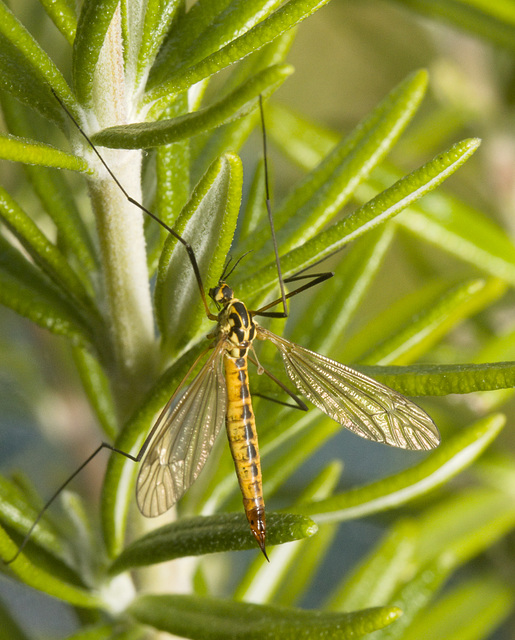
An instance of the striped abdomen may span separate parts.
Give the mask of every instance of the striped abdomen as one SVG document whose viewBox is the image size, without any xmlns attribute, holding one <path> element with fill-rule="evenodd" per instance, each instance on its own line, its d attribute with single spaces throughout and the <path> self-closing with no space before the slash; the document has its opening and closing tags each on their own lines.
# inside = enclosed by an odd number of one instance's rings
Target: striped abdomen
<svg viewBox="0 0 515 640">
<path fill-rule="evenodd" d="M 224 360 L 228 399 L 226 422 L 227 433 L 239 483 L 243 498 L 245 512 L 253 534 L 265 555 L 265 536 L 266 532 L 265 507 L 262 492 L 262 478 L 259 452 L 255 421 L 249 389 L 248 381 L 247 356 L 233 357 L 226 353 Z"/>
</svg>

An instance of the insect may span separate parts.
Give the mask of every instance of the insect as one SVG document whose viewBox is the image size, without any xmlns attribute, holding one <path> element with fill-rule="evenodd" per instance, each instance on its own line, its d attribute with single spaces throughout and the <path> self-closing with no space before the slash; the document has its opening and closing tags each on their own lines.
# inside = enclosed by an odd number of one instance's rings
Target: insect
<svg viewBox="0 0 515 640">
<path fill-rule="evenodd" d="M 210 345 L 193 365 L 157 419 L 137 456 L 133 456 L 103 442 L 45 505 L 43 512 L 62 489 L 103 448 L 109 448 L 141 464 L 137 480 L 136 493 L 138 506 L 143 515 L 150 517 L 162 514 L 174 505 L 197 478 L 205 464 L 216 437 L 225 421 L 230 446 L 243 499 L 245 512 L 253 535 L 266 558 L 266 521 L 256 424 L 248 382 L 248 360 L 252 361 L 287 392 L 300 409 L 308 410 L 304 403 L 258 363 L 253 355 L 255 340 L 270 340 L 280 352 L 288 378 L 303 396 L 334 420 L 363 438 L 410 450 L 429 450 L 439 445 L 440 438 L 437 428 L 428 414 L 400 393 L 346 366 L 291 342 L 262 327 L 256 320 L 256 316 L 287 317 L 286 299 L 333 276 L 329 273 L 293 276 L 283 281 L 270 206 L 266 162 L 266 137 L 261 100 L 267 203 L 282 297 L 256 310 L 249 310 L 225 281 L 231 274 L 223 274 L 217 286 L 208 292 L 218 311 L 217 315 L 211 312 L 194 252 L 185 240 L 142 205 L 130 197 L 76 121 L 69 115 L 127 199 L 152 217 L 184 245 L 192 266 L 207 316 L 217 324 L 208 336 Z M 189 385 L 186 381 L 200 359 L 208 354 L 207 360 Z M 284 282 L 296 282 L 306 279 L 310 281 L 285 294 Z M 20 552 L 42 513 L 41 512 L 18 551 Z M 269 311 L 282 302 L 283 311 Z"/>
</svg>

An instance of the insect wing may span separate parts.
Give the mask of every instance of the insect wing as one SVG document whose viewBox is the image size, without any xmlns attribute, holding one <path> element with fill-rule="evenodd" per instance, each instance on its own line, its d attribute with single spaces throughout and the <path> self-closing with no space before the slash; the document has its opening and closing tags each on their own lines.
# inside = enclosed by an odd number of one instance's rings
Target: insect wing
<svg viewBox="0 0 515 640">
<path fill-rule="evenodd" d="M 138 506 L 143 516 L 154 517 L 164 513 L 176 503 L 199 475 L 205 463 L 226 415 L 227 401 L 227 393 L 222 364 L 222 346 L 219 345 L 178 401 L 167 410 L 161 418 L 162 422 L 144 458 L 138 475 L 136 493 Z"/>
<path fill-rule="evenodd" d="M 419 407 L 401 394 L 378 382 L 342 364 L 286 340 L 259 326 L 258 335 L 263 339 L 269 339 L 279 350 L 283 359 L 288 376 L 302 394 L 306 396 L 312 403 L 334 420 L 363 438 L 410 450 L 425 450 L 435 448 L 440 443 L 440 435 L 431 417 Z"/>
</svg>

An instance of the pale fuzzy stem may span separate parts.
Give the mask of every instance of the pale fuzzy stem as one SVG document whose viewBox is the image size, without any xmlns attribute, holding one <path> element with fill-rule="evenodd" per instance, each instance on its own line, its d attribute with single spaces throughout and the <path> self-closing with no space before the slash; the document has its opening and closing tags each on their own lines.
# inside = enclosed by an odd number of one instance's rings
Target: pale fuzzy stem
<svg viewBox="0 0 515 640">
<path fill-rule="evenodd" d="M 114 346 L 117 368 L 115 375 L 119 399 L 126 410 L 130 410 L 131 399 L 137 401 L 136 387 L 142 392 L 142 380 L 149 379 L 156 357 L 156 346 L 150 289 L 149 284 L 142 214 L 139 210 L 128 202 L 113 181 L 100 169 L 101 179 L 92 181 L 90 187 L 100 240 L 106 302 L 108 308 L 112 341 Z M 100 127 L 127 123 L 126 98 L 132 93 L 126 89 L 123 71 L 123 52 L 121 43 L 120 16 L 118 10 L 114 17 L 99 59 L 95 80 L 95 113 Z M 102 154 L 117 177 L 133 198 L 141 202 L 141 153 L 102 149 Z"/>
</svg>

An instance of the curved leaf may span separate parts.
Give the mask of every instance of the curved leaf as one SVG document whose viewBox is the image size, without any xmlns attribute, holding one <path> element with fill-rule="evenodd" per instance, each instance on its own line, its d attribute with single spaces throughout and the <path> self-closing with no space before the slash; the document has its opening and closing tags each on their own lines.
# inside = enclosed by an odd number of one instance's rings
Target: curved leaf
<svg viewBox="0 0 515 640">
<path fill-rule="evenodd" d="M 88 165 L 83 159 L 45 144 L 29 139 L 11 135 L 7 136 L 0 136 L 0 156 L 2 159 L 24 163 L 32 165 L 39 165 L 47 167 L 54 167 L 76 171 L 85 172 L 89 171 Z"/>
<path fill-rule="evenodd" d="M 83 388 L 86 394 L 99 422 L 107 436 L 112 439 L 116 438 L 117 430 L 117 419 L 116 410 L 109 379 L 96 358 L 88 351 L 77 347 L 73 352 L 74 361 L 82 383 Z"/>
<path fill-rule="evenodd" d="M 472 279 L 457 283 L 449 282 L 448 278 L 434 278 L 426 284 L 400 297 L 362 326 L 337 350 L 338 358 L 346 362 L 375 363 L 381 358 L 381 364 L 407 364 L 422 356 L 460 321 L 478 312 L 486 305 L 496 300 L 505 293 L 506 285 L 498 279 Z M 407 343 L 400 346 L 403 340 Z"/>
<path fill-rule="evenodd" d="M 395 607 L 386 607 L 345 614 L 308 610 L 283 608 L 224 600 L 175 595 L 148 595 L 138 598 L 129 608 L 129 612 L 140 622 L 170 633 L 194 639 L 205 640 L 239 640 L 262 640 L 267 636 L 279 640 L 321 639 L 328 640 L 348 640 L 360 637 L 375 630 L 380 629 L 392 623 L 401 615 L 401 611 Z"/>
<path fill-rule="evenodd" d="M 280 259 L 284 276 L 291 275 L 340 249 L 353 240 L 399 213 L 411 204 L 435 188 L 459 168 L 478 148 L 480 141 L 476 139 L 470 139 L 455 144 L 447 151 L 437 156 L 432 160 L 403 178 L 352 213 L 306 242 L 301 246 L 294 249 Z M 241 283 L 240 287 L 243 291 L 242 296 L 247 296 L 263 289 L 277 280 L 275 261 Z"/>
<path fill-rule="evenodd" d="M 404 581 L 406 575 L 410 575 L 418 546 L 419 536 L 419 528 L 416 523 L 409 519 L 404 519 L 397 523 L 363 560 L 353 570 L 350 576 L 344 576 L 343 584 L 334 590 L 325 606 L 330 610 L 339 610 L 360 609 L 373 606 L 377 603 L 391 601 L 394 593 Z"/>
<path fill-rule="evenodd" d="M 180 0 L 167 0 L 164 3 L 160 0 L 149 0 L 146 4 L 146 8 L 144 22 L 142 26 L 142 34 L 138 56 L 138 64 L 136 81 L 146 76 L 166 36 L 170 26 L 176 15 L 178 10 L 181 6 Z"/>
<path fill-rule="evenodd" d="M 440 189 L 414 204 L 410 205 L 410 214 L 399 218 L 398 223 L 416 236 L 481 269 L 486 273 L 505 280 L 513 285 L 515 281 L 515 246 L 507 233 L 479 211 Z M 291 159 L 303 168 L 309 170 L 316 166 L 335 145 L 339 139 L 337 134 L 322 128 L 282 107 L 274 105 L 269 108 L 268 125 L 269 133 Z M 402 173 L 391 164 L 383 163 L 357 191 L 358 198 L 364 202 L 402 177 Z"/>
<path fill-rule="evenodd" d="M 26 317 L 40 326 L 58 335 L 66 336 L 76 344 L 84 346 L 89 345 L 93 338 L 92 330 L 75 306 L 57 289 L 30 263 L 2 237 L 0 237 L 0 302 L 22 316 Z"/>
<path fill-rule="evenodd" d="M 514 603 L 513 591 L 505 582 L 489 574 L 468 580 L 449 590 L 428 610 L 423 615 L 418 617 L 402 636 L 403 640 L 430 640 L 434 638 L 444 638 L 448 640 L 481 640 L 490 636 L 499 625 L 512 611 Z"/>
<path fill-rule="evenodd" d="M 294 327 L 288 324 L 288 336 L 292 341 L 307 347 L 317 352 L 329 354 L 336 359 L 346 336 L 347 327 L 359 308 L 360 304 L 378 272 L 394 239 L 396 229 L 395 225 L 384 225 L 373 230 L 357 240 L 348 248 L 334 276 L 317 288 L 308 308 L 301 315 L 297 313 Z M 314 307 L 319 310 L 316 314 L 311 313 Z M 296 303 L 292 301 L 291 306 L 292 310 Z"/>
<path fill-rule="evenodd" d="M 242 170 L 240 158 L 233 154 L 227 154 L 213 163 L 197 186 L 176 223 L 175 230 L 192 246 L 206 292 L 217 283 L 232 242 L 241 200 Z M 199 289 L 188 253 L 183 246 L 171 234 L 164 246 L 160 261 L 155 293 L 155 305 L 158 324 L 168 348 L 175 349 L 188 343 L 197 331 L 206 311 L 200 305 Z M 192 309 L 192 297 L 197 301 L 196 310 Z"/>
<path fill-rule="evenodd" d="M 150 83 L 146 99 L 147 103 L 151 103 L 162 98 L 167 98 L 181 92 L 196 83 L 216 73 L 264 46 L 306 18 L 327 3 L 329 0 L 289 0 L 279 9 L 249 31 L 231 42 L 201 61 L 184 70 L 180 70 L 171 76 L 162 84 Z"/>
<path fill-rule="evenodd" d="M 203 6 L 197 7 L 193 6 L 182 18 L 176 29 L 160 52 L 159 56 L 150 76 L 150 81 L 152 85 L 161 83 L 167 79 L 171 70 L 175 70 L 179 67 L 191 66 L 246 32 L 266 17 L 280 4 L 282 0 L 224 0 L 220 2 L 211 2 L 209 7 Z"/>
<path fill-rule="evenodd" d="M 472 316 L 490 305 L 505 293 L 506 285 L 497 279 L 491 279 L 486 281 L 482 279 L 474 279 L 451 287 L 433 300 L 433 303 L 423 309 L 419 309 L 408 321 L 386 338 L 378 345 L 359 358 L 360 364 L 376 364 L 380 365 L 397 364 L 408 364 L 417 359 L 461 321 Z M 392 327 L 388 323 L 382 325 Z"/>
<path fill-rule="evenodd" d="M 77 19 L 72 3 L 66 0 L 40 0 L 40 2 L 55 25 L 67 40 L 69 44 L 73 44 L 74 39 L 77 26 Z"/>
<path fill-rule="evenodd" d="M 228 149 L 238 152 L 258 124 L 260 117 L 260 113 L 256 110 L 244 118 L 219 128 L 215 131 L 197 137 L 191 140 L 193 161 L 191 171 L 192 179 L 197 180 L 216 157 L 218 157 Z M 281 64 L 285 61 L 297 31 L 294 27 L 260 50 L 252 54 L 233 68 L 223 87 L 224 92 L 232 91 L 246 81 L 246 79 L 271 66 Z M 240 216 L 243 221 L 245 216 Z"/>
<path fill-rule="evenodd" d="M 111 576 L 139 566 L 146 566 L 186 556 L 195 556 L 232 550 L 257 549 L 255 540 L 250 532 L 248 523 L 243 513 L 214 515 L 207 517 L 185 518 L 177 522 L 154 530 L 127 546 L 110 567 Z M 267 513 L 267 545 L 277 545 L 309 537 L 316 533 L 317 527 L 309 518 L 287 514 Z"/>
<path fill-rule="evenodd" d="M 26 481 L 24 486 L 19 480 L 16 482 L 0 476 L 0 517 L 2 524 L 12 535 L 14 540 L 16 535 L 20 536 L 20 541 L 33 524 L 41 508 L 41 504 L 38 496 L 33 495 L 34 487 Z M 40 548 L 67 564 L 70 565 L 70 558 L 54 525 L 48 518 L 44 517 L 40 520 L 31 537 L 30 541 L 32 545 Z M 14 553 L 10 556 L 2 556 L 8 559 L 14 557 Z"/>
<path fill-rule="evenodd" d="M 317 523 L 349 520 L 396 507 L 439 487 L 467 467 L 486 449 L 497 436 L 505 423 L 504 415 L 498 414 L 482 420 L 442 445 L 421 463 L 414 467 L 383 480 L 332 497 L 325 500 L 304 505 L 298 505 L 290 511 L 313 517 Z"/>
<path fill-rule="evenodd" d="M 459 394 L 500 389 L 512 389 L 515 385 L 515 362 L 495 362 L 480 364 L 423 365 L 417 365 L 402 367 L 398 366 L 380 367 L 355 365 L 357 370 L 408 396 L 439 396 L 453 394 Z"/>
<path fill-rule="evenodd" d="M 87 608 L 98 608 L 101 604 L 101 600 L 87 590 L 68 583 L 55 576 L 53 572 L 34 565 L 27 558 L 23 553 L 8 567 L 23 582 L 31 587 L 76 606 Z M 0 526 L 0 554 L 3 559 L 11 559 L 17 551 L 17 546 Z"/>
<path fill-rule="evenodd" d="M 111 127 L 103 130 L 92 136 L 92 141 L 101 146 L 128 149 L 149 148 L 178 141 L 210 130 L 243 117 L 258 107 L 260 94 L 265 98 L 272 94 L 293 71 L 292 67 L 288 65 L 276 65 L 263 71 L 251 78 L 240 87 L 214 104 L 199 111 L 183 115 L 171 120 L 160 120 L 153 122 L 138 123 Z"/>
<path fill-rule="evenodd" d="M 158 120 L 154 122 L 143 122 L 108 128 L 98 132 L 92 138 L 93 142 L 104 147 L 112 147 L 122 149 L 147 149 L 191 137 L 227 123 L 242 118 L 259 106 L 259 96 L 267 97 L 279 88 L 289 75 L 293 74 L 293 68 L 288 65 L 276 65 L 261 72 L 248 80 L 240 87 L 214 104 L 199 111 L 185 114 L 171 120 Z"/>
<path fill-rule="evenodd" d="M 406 636 L 406 630 L 418 622 L 420 612 L 425 608 L 454 570 L 472 558 L 485 551 L 515 527 L 515 508 L 504 492 L 481 489 L 474 489 L 461 495 L 454 496 L 424 513 L 419 520 L 421 534 L 417 552 L 414 558 L 416 569 L 414 577 L 399 587 L 392 599 L 405 613 L 398 626 L 383 634 L 385 638 L 404 640 Z"/>
<path fill-rule="evenodd" d="M 17 238 L 34 260 L 41 268 L 71 299 L 76 301 L 89 312 L 93 312 L 93 304 L 82 283 L 61 252 L 46 237 L 34 223 L 28 215 L 24 212 L 4 189 L 0 187 L 0 216 L 9 229 Z"/>
<path fill-rule="evenodd" d="M 515 13 L 511 2 L 491 2 L 487 0 L 397 0 L 402 4 L 419 12 L 442 20 L 482 38 L 495 45 L 508 49 L 511 53 L 515 52 Z"/>
<path fill-rule="evenodd" d="M 38 111 L 45 117 L 55 122 L 61 126 L 65 125 L 65 117 L 54 96 L 51 91 L 51 86 L 71 105 L 77 104 L 74 97 L 62 75 L 46 53 L 5 5 L 2 1 L 0 7 L 0 86 L 29 107 Z"/>
<path fill-rule="evenodd" d="M 466 204 L 442 190 L 438 190 L 409 208 L 409 215 L 398 218 L 398 223 L 411 234 L 435 246 L 485 272 L 515 285 L 515 245 L 507 233 L 492 220 L 488 218 L 480 211 Z M 401 176 L 400 172 L 392 167 L 383 167 L 377 170 L 369 180 L 362 194 L 366 198 Z"/>
<path fill-rule="evenodd" d="M 79 102 L 87 106 L 91 105 L 94 77 L 101 49 L 103 45 L 116 8 L 119 0 L 86 0 L 83 4 L 79 18 L 73 50 L 73 72 L 75 88 Z"/>
<path fill-rule="evenodd" d="M 35 167 L 25 166 L 25 170 L 45 210 L 52 219 L 58 230 L 59 242 L 68 256 L 75 255 L 82 268 L 83 279 L 87 284 L 92 273 L 98 270 L 97 255 L 90 236 L 78 210 L 72 189 L 61 172 L 46 169 L 40 166 Z M 5 93 L 0 98 L 4 118 L 11 133 L 26 138 L 32 138 L 30 145 L 38 135 L 38 130 L 26 109 L 20 109 L 20 103 Z M 38 159 L 62 168 L 89 170 L 87 164 L 77 156 L 72 160 L 70 155 L 59 151 L 56 157 L 54 148 L 48 148 L 45 144 L 41 150 L 38 142 L 38 147 L 32 150 L 28 157 L 25 155 L 26 147 L 20 148 L 19 144 L 15 145 L 16 160 L 34 162 Z M 3 143 L 0 138 L 0 148 Z"/>
<path fill-rule="evenodd" d="M 387 97 L 339 144 L 324 159 L 319 165 L 304 178 L 283 203 L 274 213 L 274 225 L 278 229 L 277 240 L 283 254 L 310 239 L 334 217 L 349 200 L 358 186 L 390 150 L 414 115 L 424 95 L 427 85 L 427 72 L 423 70 L 410 75 L 389 93 Z M 254 250 L 260 249 L 253 257 L 257 269 L 272 259 L 272 253 L 268 223 L 266 219 L 258 232 L 254 233 L 250 244 Z M 243 246 L 243 251 L 249 247 Z"/>
</svg>

